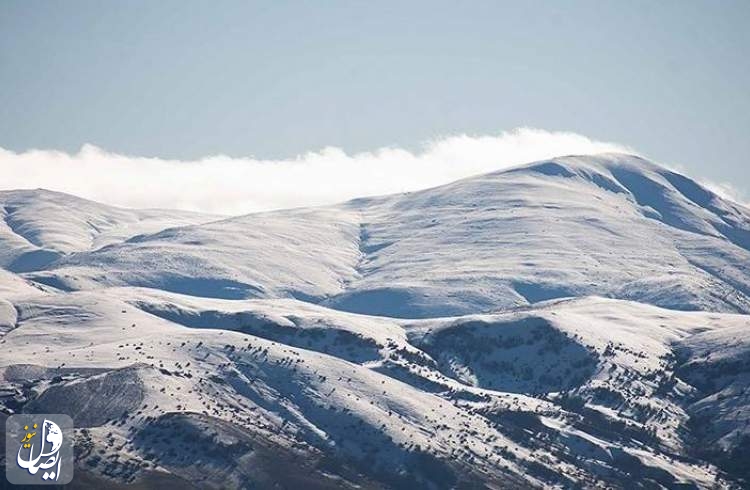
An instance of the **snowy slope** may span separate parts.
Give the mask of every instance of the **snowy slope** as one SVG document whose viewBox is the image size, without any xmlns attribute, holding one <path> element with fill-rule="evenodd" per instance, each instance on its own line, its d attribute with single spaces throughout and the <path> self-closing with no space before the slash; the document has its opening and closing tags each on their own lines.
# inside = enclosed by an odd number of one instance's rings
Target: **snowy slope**
<svg viewBox="0 0 750 490">
<path fill-rule="evenodd" d="M 392 308 L 391 297 L 398 302 L 409 296 L 401 316 L 407 317 L 473 313 L 560 297 L 592 294 L 637 300 L 671 308 L 750 312 L 750 241 L 750 211 L 712 194 L 686 179 L 634 156 L 606 155 L 598 157 L 568 157 L 468 179 L 438 188 L 368 203 L 369 212 L 363 223 L 364 249 L 370 251 L 359 266 L 363 277 L 344 295 L 329 302 L 349 310 L 385 314 Z"/>
<path fill-rule="evenodd" d="M 707 411 L 705 422 L 717 430 L 709 436 L 689 430 L 690 415 L 704 400 L 720 393 L 724 386 L 708 388 L 692 381 L 701 371 L 692 367 L 703 355 L 692 344 L 711 345 L 716 356 L 750 347 L 747 331 L 750 319 L 742 315 L 678 312 L 621 301 L 592 298 L 544 304 L 538 308 L 501 314 L 414 321 L 352 315 L 294 300 L 226 300 L 189 297 L 156 291 L 129 288 L 52 295 L 17 302 L 19 327 L 3 337 L 5 390 L 16 393 L 5 405 L 30 411 L 60 410 L 73 414 L 79 427 L 90 428 L 78 436 L 92 447 L 80 464 L 121 481 L 134 481 L 151 471 L 160 471 L 219 489 L 226 481 L 247 483 L 275 469 L 260 461 L 250 468 L 238 463 L 263 440 L 271 454 L 296 454 L 312 462 L 328 458 L 337 461 L 338 476 L 351 482 L 371 481 L 398 487 L 483 483 L 505 486 L 587 485 L 597 482 L 618 486 L 630 478 L 642 485 L 732 485 L 717 466 L 693 458 L 705 442 L 720 439 L 726 443 L 711 459 L 730 466 L 750 429 L 743 423 L 727 424 L 723 412 Z M 733 389 L 748 390 L 747 366 Z M 234 430 L 228 442 L 215 432 Z M 734 406 L 747 415 L 747 400 Z M 175 428 L 195 436 L 174 435 Z"/>
<path fill-rule="evenodd" d="M 1 192 L 0 269 L 0 418 L 15 412 L 65 412 L 76 420 L 77 481 L 84 488 L 402 488 L 743 488 L 750 484 L 747 456 L 750 445 L 750 210 L 713 194 L 687 178 L 631 155 L 604 155 L 593 157 L 565 157 L 489 174 L 414 193 L 355 200 L 335 206 L 262 213 L 226 219 L 168 211 L 123 210 L 48 191 Z"/>
<path fill-rule="evenodd" d="M 173 228 L 151 235 L 140 236 L 96 250 L 69 255 L 50 265 L 51 269 L 28 275 L 34 280 L 66 290 L 90 289 L 105 286 L 129 285 L 150 287 L 199 296 L 235 299 L 258 296 L 265 297 L 298 297 L 314 299 L 342 292 L 346 281 L 356 276 L 354 268 L 359 258 L 357 213 L 338 209 L 313 209 L 257 214 L 194 226 Z"/>
<path fill-rule="evenodd" d="M 200 296 L 232 298 L 265 297 L 295 297 L 354 312 L 412 318 L 488 312 L 558 297 L 596 295 L 635 300 L 675 309 L 750 312 L 750 210 L 715 195 L 686 178 L 634 156 L 604 155 L 596 157 L 566 157 L 472 178 L 425 191 L 349 202 L 339 206 L 257 214 L 148 235 L 99 249 L 63 257 L 47 269 L 28 277 L 63 289 L 76 290 L 125 285 L 147 286 Z"/>
<path fill-rule="evenodd" d="M 218 217 L 179 211 L 155 210 L 131 210 L 112 207 L 61 193 L 38 189 L 38 190 L 0 191 L 0 265 L 4 268 L 17 272 L 41 269 L 64 254 L 92 250 L 136 235 L 158 231 L 168 227 L 207 222 Z"/>
</svg>

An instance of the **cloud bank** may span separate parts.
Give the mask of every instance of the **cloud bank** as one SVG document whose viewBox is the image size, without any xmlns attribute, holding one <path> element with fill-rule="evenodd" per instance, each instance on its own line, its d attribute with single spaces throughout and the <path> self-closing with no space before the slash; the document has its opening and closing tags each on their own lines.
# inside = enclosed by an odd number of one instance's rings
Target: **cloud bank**
<svg viewBox="0 0 750 490">
<path fill-rule="evenodd" d="M 418 153 L 396 148 L 382 148 L 375 151 L 348 155 L 340 149 L 329 147 L 285 160 L 263 160 L 252 158 L 234 158 L 221 155 L 186 161 L 129 156 L 112 153 L 91 145 L 85 145 L 75 154 L 45 150 L 31 150 L 18 153 L 0 148 L 1 187 L 5 189 L 44 188 L 63 192 L 109 204 L 128 207 L 171 208 L 233 215 L 264 210 L 335 203 L 352 198 L 416 190 L 446 183 L 462 178 L 515 165 L 562 155 L 634 151 L 618 144 L 595 141 L 574 133 L 522 128 L 492 136 L 453 136 L 427 142 Z"/>
</svg>

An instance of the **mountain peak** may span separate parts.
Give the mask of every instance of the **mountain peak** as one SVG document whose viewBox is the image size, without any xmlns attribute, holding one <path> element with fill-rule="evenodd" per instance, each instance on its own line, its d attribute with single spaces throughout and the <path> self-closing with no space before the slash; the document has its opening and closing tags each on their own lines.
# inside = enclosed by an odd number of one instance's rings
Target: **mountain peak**
<svg viewBox="0 0 750 490">
<path fill-rule="evenodd" d="M 115 478 L 132 475 L 132 459 L 121 460 L 125 433 L 133 442 L 125 452 L 179 477 L 180 485 L 201 475 L 218 475 L 216 481 L 198 480 L 198 486 L 227 487 L 236 482 L 268 482 L 263 462 L 312 461 L 286 485 L 331 487 L 349 475 L 365 475 L 389 488 L 607 486 L 726 488 L 719 465 L 735 478 L 745 475 L 748 430 L 748 391 L 748 316 L 725 313 L 750 313 L 750 213 L 687 178 L 631 154 L 556 157 L 422 191 L 353 201 L 333 206 L 274 211 L 203 223 L 171 211 L 118 209 L 44 190 L 0 193 L 0 267 L 0 331 L 7 360 L 0 370 L 7 401 L 4 412 L 67 412 L 88 431 L 82 466 Z M 175 459 L 174 446 L 186 455 Z"/>
<path fill-rule="evenodd" d="M 750 213 L 683 176 L 632 154 L 604 154 L 556 158 L 466 179 L 432 189 L 354 201 L 334 206 L 267 212 L 142 235 L 136 240 L 95 242 L 112 246 L 91 248 L 89 228 L 82 229 L 81 246 L 43 271 L 33 273 L 36 280 L 75 289 L 130 285 L 154 287 L 192 295 L 229 298 L 258 297 L 295 297 L 358 313 L 420 318 L 494 311 L 556 298 L 595 295 L 639 301 L 676 309 L 750 312 Z"/>
<path fill-rule="evenodd" d="M 533 172 L 544 175 L 566 177 L 572 177 L 576 176 L 589 177 L 594 174 L 606 174 L 618 169 L 625 169 L 642 173 L 655 173 L 659 174 L 668 171 L 665 167 L 637 155 L 633 154 L 608 152 L 604 153 L 584 155 L 570 155 L 532 162 L 497 172 L 498 173 Z"/>
</svg>

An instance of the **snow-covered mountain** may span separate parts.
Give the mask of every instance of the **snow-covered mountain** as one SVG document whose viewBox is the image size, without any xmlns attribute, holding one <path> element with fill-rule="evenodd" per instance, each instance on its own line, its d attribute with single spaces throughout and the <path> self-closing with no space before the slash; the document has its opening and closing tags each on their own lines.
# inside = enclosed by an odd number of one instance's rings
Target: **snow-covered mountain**
<svg viewBox="0 0 750 490">
<path fill-rule="evenodd" d="M 691 180 L 633 156 L 607 155 L 596 157 L 567 157 L 476 177 L 421 192 L 352 201 L 336 206 L 255 214 L 139 235 L 107 246 L 94 246 L 63 256 L 29 278 L 65 290 L 84 290 L 123 285 L 152 287 L 197 296 L 229 298 L 296 298 L 354 312 L 410 318 L 489 312 L 559 297 L 597 295 L 633 300 L 676 309 L 750 313 L 750 210 L 711 193 Z"/>
<path fill-rule="evenodd" d="M 136 235 L 160 231 L 168 227 L 196 224 L 214 220 L 219 217 L 181 211 L 157 210 L 132 210 L 112 207 L 82 199 L 66 194 L 39 189 L 35 190 L 0 191 L 0 210 L 3 219 L 0 223 L 0 266 L 15 273 L 41 269 L 65 255 L 99 248 L 108 244 L 117 243 Z"/>
<path fill-rule="evenodd" d="M 1 192 L 0 270 L 0 403 L 6 412 L 61 412 L 73 415 L 77 429 L 77 483 L 82 489 L 134 485 L 140 488 L 505 488 L 509 487 L 728 488 L 748 486 L 750 472 L 750 209 L 718 196 L 688 178 L 631 155 L 606 154 L 538 162 L 418 192 L 356 200 L 334 206 L 279 211 L 224 218 L 177 212 L 123 210 L 48 191 Z"/>
</svg>

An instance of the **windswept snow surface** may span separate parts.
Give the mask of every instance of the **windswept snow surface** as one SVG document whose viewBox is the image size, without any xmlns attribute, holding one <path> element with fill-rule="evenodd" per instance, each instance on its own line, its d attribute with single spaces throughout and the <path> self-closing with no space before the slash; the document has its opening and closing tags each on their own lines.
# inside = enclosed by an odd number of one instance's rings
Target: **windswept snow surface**
<svg viewBox="0 0 750 490">
<path fill-rule="evenodd" d="M 0 226 L 0 404 L 4 412 L 68 412 L 76 421 L 77 484 L 82 488 L 390 488 L 743 488 L 750 475 L 750 210 L 715 195 L 687 178 L 634 156 L 609 154 L 593 157 L 565 157 L 480 176 L 421 192 L 356 200 L 336 206 L 270 212 L 225 219 L 178 212 L 123 210 L 48 191 L 0 192 L 4 222 Z"/>
<path fill-rule="evenodd" d="M 261 213 L 142 235 L 103 247 L 62 256 L 42 271 L 29 274 L 33 280 L 71 291 L 126 285 L 153 287 L 196 296 L 228 298 L 297 298 L 352 312 L 406 318 L 421 318 L 489 312 L 556 298 L 596 295 L 632 300 L 675 309 L 749 313 L 750 305 L 750 210 L 712 194 L 691 180 L 633 156 L 607 155 L 596 157 L 567 157 L 476 177 L 421 192 L 352 201 L 339 206 Z"/>
<path fill-rule="evenodd" d="M 16 272 L 26 272 L 43 268 L 58 258 L 72 253 L 93 250 L 137 235 L 159 231 L 165 228 L 206 222 L 219 217 L 181 211 L 153 210 L 131 210 L 112 207 L 61 193 L 39 189 L 35 190 L 0 191 L 0 264 L 3 268 Z"/>
</svg>

